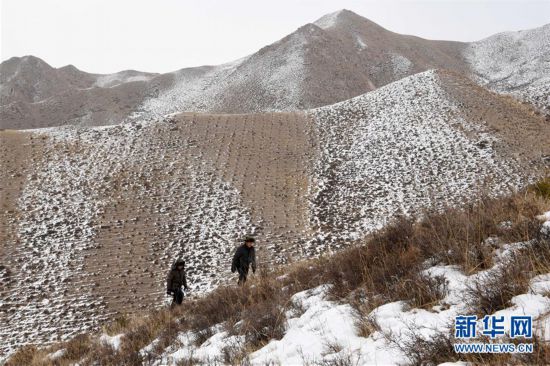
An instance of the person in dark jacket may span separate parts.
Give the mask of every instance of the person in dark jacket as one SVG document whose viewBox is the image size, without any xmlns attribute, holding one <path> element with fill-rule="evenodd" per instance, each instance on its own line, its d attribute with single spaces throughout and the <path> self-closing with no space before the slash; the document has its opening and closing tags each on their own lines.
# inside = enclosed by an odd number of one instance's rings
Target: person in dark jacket
<svg viewBox="0 0 550 366">
<path fill-rule="evenodd" d="M 184 294 L 182 290 L 182 285 L 187 291 L 188 288 L 185 271 L 185 264 L 184 260 L 180 258 L 175 261 L 170 270 L 167 277 L 167 295 L 173 296 L 173 303 L 180 305 L 183 300 Z"/>
<path fill-rule="evenodd" d="M 255 274 L 256 269 L 255 252 L 255 239 L 251 237 L 246 237 L 244 244 L 238 247 L 234 255 L 232 262 L 231 270 L 233 273 L 238 270 L 239 276 L 238 284 L 243 285 L 247 278 L 250 266 Z"/>
</svg>

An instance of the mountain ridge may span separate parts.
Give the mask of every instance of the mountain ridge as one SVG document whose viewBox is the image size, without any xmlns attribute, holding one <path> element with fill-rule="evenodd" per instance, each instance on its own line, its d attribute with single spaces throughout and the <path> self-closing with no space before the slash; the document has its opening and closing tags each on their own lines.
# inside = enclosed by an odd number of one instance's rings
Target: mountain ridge
<svg viewBox="0 0 550 366">
<path fill-rule="evenodd" d="M 89 74 L 68 65 L 58 69 L 42 66 L 8 81 L 14 58 L 0 64 L 1 78 L 0 128 L 25 129 L 69 124 L 82 125 L 106 125 L 158 117 L 166 114 L 184 111 L 214 113 L 248 113 L 278 111 L 293 111 L 318 107 L 349 99 L 409 75 L 435 68 L 452 70 L 474 78 L 478 82 L 500 92 L 510 93 L 509 86 L 486 84 L 507 57 L 506 53 L 486 57 L 487 49 L 499 47 L 500 38 L 472 43 L 427 40 L 419 37 L 394 33 L 348 10 L 342 10 L 322 17 L 315 22 L 306 24 L 290 34 L 250 55 L 225 64 L 181 69 L 163 74 L 154 74 L 128 70 L 106 75 Z M 512 95 L 533 104 L 543 112 L 547 112 L 547 93 L 545 79 L 538 80 L 547 70 L 542 58 L 535 56 L 546 51 L 534 49 L 531 59 L 538 64 L 532 66 L 521 64 L 522 54 L 517 52 L 519 70 L 526 69 L 534 75 L 519 91 L 514 91 Z M 543 41 L 550 28 L 546 26 L 522 32 L 533 39 L 533 46 L 527 46 L 528 51 Z M 43 79 L 38 88 L 33 85 Z"/>
</svg>

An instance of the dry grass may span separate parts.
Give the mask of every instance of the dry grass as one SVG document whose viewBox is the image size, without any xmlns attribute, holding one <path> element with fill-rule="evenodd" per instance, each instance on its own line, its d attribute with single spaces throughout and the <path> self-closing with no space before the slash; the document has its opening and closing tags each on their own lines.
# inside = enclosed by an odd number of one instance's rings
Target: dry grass
<svg viewBox="0 0 550 366">
<path fill-rule="evenodd" d="M 30 346 L 25 346 L 21 348 L 7 361 L 6 366 L 19 365 L 38 366 L 47 365 L 51 365 L 52 363 L 48 361 L 47 356 L 48 352 L 44 350 L 41 350 L 36 347 L 32 345 Z"/>
<path fill-rule="evenodd" d="M 392 224 L 370 237 L 365 245 L 350 248 L 319 264 L 313 272 L 317 274 L 316 282 L 334 284 L 332 295 L 336 298 L 343 298 L 360 288 L 363 295 L 379 299 L 371 303 L 376 306 L 382 301 L 406 300 L 414 307 L 429 307 L 437 302 L 445 294 L 444 281 L 435 279 L 429 279 L 418 274 L 426 266 L 426 262 L 458 265 L 468 274 L 491 267 L 493 247 L 487 239 L 497 237 L 503 242 L 527 241 L 537 237 L 540 231 L 540 224 L 534 217 L 548 207 L 548 202 L 533 194 L 525 193 L 497 199 L 483 199 L 475 205 L 470 205 L 462 209 L 446 209 L 443 214 L 428 211 L 420 221 L 410 218 L 399 218 Z M 373 310 L 363 306 L 362 312 Z"/>
<path fill-rule="evenodd" d="M 530 273 L 530 259 L 520 255 L 514 255 L 514 257 L 496 270 L 485 273 L 479 280 L 468 286 L 465 294 L 465 298 L 471 309 L 481 317 L 492 314 L 497 311 L 504 309 L 510 306 L 510 301 L 513 297 L 528 292 Z"/>
<path fill-rule="evenodd" d="M 400 283 L 397 289 L 398 293 L 396 296 L 403 299 L 408 299 L 409 306 L 416 308 L 423 308 L 428 309 L 437 304 L 440 300 L 444 298 L 447 292 L 447 283 L 444 277 L 441 276 L 433 277 L 421 274 L 417 272 L 408 279 Z"/>
<path fill-rule="evenodd" d="M 455 339 L 451 327 L 448 330 L 439 332 L 429 339 L 424 338 L 413 331 L 409 330 L 409 338 L 404 340 L 391 334 L 384 335 L 389 344 L 390 344 L 401 352 L 407 357 L 409 365 L 427 366 L 438 365 L 445 362 L 453 362 L 462 361 L 474 365 L 500 366 L 503 365 L 550 365 L 550 344 L 535 337 L 527 341 L 520 339 L 511 339 L 501 338 L 502 343 L 532 343 L 534 349 L 533 353 L 516 354 L 508 353 L 502 353 L 498 354 L 490 353 L 455 353 L 453 344 L 463 342 Z M 480 337 L 477 342 L 484 343 L 492 343 L 487 337 Z"/>
<path fill-rule="evenodd" d="M 195 343 L 200 344 L 210 336 L 209 330 L 213 325 L 223 324 L 230 334 L 244 335 L 246 342 L 245 352 L 225 352 L 224 359 L 215 362 L 232 363 L 246 362 L 244 354 L 262 346 L 272 339 L 278 339 L 285 333 L 285 310 L 299 311 L 291 301 L 292 294 L 324 284 L 332 284 L 330 295 L 332 299 L 351 303 L 361 316 L 358 326 L 361 335 L 367 336 L 378 328 L 366 316 L 373 308 L 385 302 L 399 300 L 407 301 L 411 306 L 429 308 L 445 295 L 445 282 L 441 279 L 433 279 L 419 274 L 427 265 L 437 263 L 459 265 L 469 274 L 492 266 L 492 246 L 486 239 L 498 236 L 504 243 L 536 239 L 541 225 L 534 217 L 550 207 L 549 202 L 537 194 L 529 192 L 496 199 L 484 199 L 460 209 L 447 209 L 442 213 L 426 212 L 420 220 L 403 217 L 354 246 L 327 257 L 304 261 L 274 270 L 267 269 L 251 280 L 244 287 L 230 286 L 219 287 L 204 297 L 186 301 L 184 306 L 154 311 L 144 317 L 120 317 L 103 330 L 110 334 L 125 333 L 119 352 L 101 345 L 94 339 L 84 336 L 56 346 L 68 350 L 57 363 L 63 365 L 78 361 L 83 365 L 98 363 L 102 365 L 120 364 L 137 365 L 155 358 L 183 332 L 190 331 L 199 334 Z M 500 287 L 496 293 L 485 294 L 480 287 L 471 289 L 471 293 L 481 299 L 475 305 L 480 312 L 487 313 L 506 305 L 511 296 L 525 290 L 526 278 L 521 270 L 521 265 L 528 265 L 531 271 L 537 273 L 550 273 L 550 249 L 541 244 L 536 244 L 525 251 L 525 261 L 497 274 Z M 446 350 L 448 345 L 443 338 L 429 344 L 418 339 L 419 354 L 411 356 L 413 360 L 428 359 L 453 359 Z M 22 347 L 10 360 L 10 365 L 39 365 L 36 360 L 43 359 L 45 354 Z M 138 352 L 154 340 L 158 339 L 156 347 L 145 359 Z M 541 357 L 547 357 L 546 348 L 541 346 Z M 191 358 L 182 364 L 193 364 L 196 360 Z"/>
<path fill-rule="evenodd" d="M 406 329 L 407 336 L 403 337 L 388 333 L 382 333 L 386 341 L 389 345 L 398 350 L 408 359 L 410 365 L 426 366 L 427 365 L 437 365 L 444 362 L 449 362 L 458 361 L 458 355 L 454 352 L 453 345 L 452 330 L 450 329 L 446 332 L 441 332 L 428 339 L 424 338 L 413 329 Z"/>
<path fill-rule="evenodd" d="M 536 275 L 550 273 L 550 245 L 548 245 L 548 241 L 543 238 L 539 238 L 539 240 L 537 240 L 531 245 L 521 250 L 519 255 L 523 256 L 528 259 L 528 268 L 525 269 L 532 272 Z"/>
<path fill-rule="evenodd" d="M 534 184 L 529 187 L 530 190 L 539 196 L 546 199 L 550 199 L 550 176 L 540 180 Z"/>
<path fill-rule="evenodd" d="M 234 365 L 245 366 L 250 364 L 248 356 L 253 350 L 253 349 L 245 343 L 238 342 L 234 342 L 225 346 L 222 350 L 222 358 L 223 364 L 228 365 Z"/>
</svg>

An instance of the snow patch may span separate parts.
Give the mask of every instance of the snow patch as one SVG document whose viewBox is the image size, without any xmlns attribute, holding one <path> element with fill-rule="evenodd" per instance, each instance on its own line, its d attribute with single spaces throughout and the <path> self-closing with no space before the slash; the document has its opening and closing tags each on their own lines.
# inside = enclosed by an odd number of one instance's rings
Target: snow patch
<svg viewBox="0 0 550 366">
<path fill-rule="evenodd" d="M 112 74 L 102 75 L 97 78 L 93 86 L 93 87 L 97 87 L 108 88 L 119 85 L 125 83 L 139 81 L 149 81 L 155 76 L 143 74 L 129 74 L 125 71 L 120 72 Z"/>
<path fill-rule="evenodd" d="M 344 11 L 345 10 L 341 10 L 331 13 L 327 14 L 323 16 L 313 23 L 314 24 L 323 29 L 328 29 L 334 27 L 337 23 L 338 18 Z"/>
<path fill-rule="evenodd" d="M 120 348 L 121 343 L 122 339 L 124 336 L 124 334 L 119 334 L 114 336 L 110 336 L 106 334 L 102 334 L 99 339 L 102 344 L 112 347 L 117 352 Z"/>
<path fill-rule="evenodd" d="M 402 55 L 394 53 L 391 53 L 390 56 L 392 65 L 392 69 L 396 77 L 403 77 L 407 75 L 409 71 L 413 64 L 409 59 Z"/>
<path fill-rule="evenodd" d="M 368 47 L 369 46 L 365 43 L 360 35 L 354 35 L 354 36 L 356 43 L 357 48 L 361 51 L 367 49 Z"/>
<path fill-rule="evenodd" d="M 48 358 L 52 360 L 56 360 L 59 358 L 64 357 L 62 356 L 66 353 L 66 349 L 60 349 L 56 351 L 47 355 L 47 359 Z"/>
</svg>

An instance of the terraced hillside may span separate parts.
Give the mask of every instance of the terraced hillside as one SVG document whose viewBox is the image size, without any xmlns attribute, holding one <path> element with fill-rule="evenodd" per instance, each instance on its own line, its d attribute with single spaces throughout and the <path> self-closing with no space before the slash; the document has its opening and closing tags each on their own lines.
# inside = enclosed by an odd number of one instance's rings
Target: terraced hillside
<svg viewBox="0 0 550 366">
<path fill-rule="evenodd" d="M 308 112 L 315 120 L 321 151 L 314 169 L 314 180 L 312 214 L 316 219 L 318 235 L 331 241 L 356 238 L 383 225 L 398 214 L 413 214 L 419 208 L 462 203 L 470 197 L 487 194 L 498 194 L 520 186 L 536 171 L 542 171 L 549 161 L 550 145 L 544 136 L 550 136 L 550 126 L 532 110 L 509 98 L 503 98 L 480 87 L 460 75 L 444 71 L 427 71 L 401 80 L 353 99 Z"/>
<path fill-rule="evenodd" d="M 162 303 L 164 295 L 164 275 L 173 259 L 182 255 L 187 259 L 189 280 L 194 291 L 206 291 L 228 276 L 231 250 L 244 233 L 254 233 L 260 238 L 259 257 L 263 261 L 285 262 L 288 248 L 299 248 L 301 238 L 308 236 L 307 207 L 308 169 L 312 151 L 308 122 L 304 114 L 235 115 L 181 115 L 156 122 L 132 124 L 101 129 L 53 129 L 28 133 L 2 132 L 3 179 L 2 250 L 0 261 L 7 281 L 2 283 L 2 344 L 24 342 L 29 339 L 52 340 L 53 333 L 72 334 L 115 312 L 130 312 Z M 55 324 L 57 331 L 51 333 L 45 328 Z"/>
<path fill-rule="evenodd" d="M 80 128 L 72 126 L 26 131 L 0 131 L 1 167 L 1 269 L 0 342 L 4 355 L 23 344 L 35 342 L 45 343 L 93 327 L 115 314 L 164 305 L 164 276 L 173 258 L 184 256 L 193 293 L 202 293 L 232 278 L 228 270 L 232 250 L 245 233 L 254 233 L 258 239 L 258 257 L 262 266 L 302 259 L 346 246 L 402 212 L 410 213 L 427 207 L 458 203 L 482 190 L 496 195 L 523 185 L 544 168 L 544 157 L 550 154 L 550 126 L 527 107 L 487 91 L 452 73 L 430 71 L 412 76 L 343 103 L 304 112 L 233 115 L 182 113 L 158 119 L 106 127 Z M 513 142 L 520 138 L 528 150 Z"/>
</svg>

